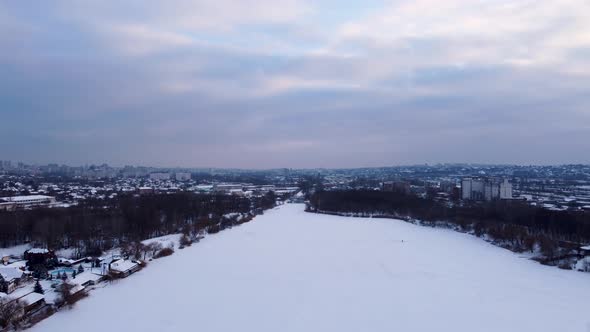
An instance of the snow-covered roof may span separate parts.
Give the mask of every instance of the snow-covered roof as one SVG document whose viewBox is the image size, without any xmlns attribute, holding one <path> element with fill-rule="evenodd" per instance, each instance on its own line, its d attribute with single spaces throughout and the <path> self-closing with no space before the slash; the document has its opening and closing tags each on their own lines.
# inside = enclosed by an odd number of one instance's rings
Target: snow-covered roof
<svg viewBox="0 0 590 332">
<path fill-rule="evenodd" d="M 31 305 L 40 301 L 44 299 L 44 295 L 37 293 L 33 292 L 19 299 L 25 303 L 25 305 Z"/>
<path fill-rule="evenodd" d="M 15 279 L 19 279 L 23 276 L 24 272 L 21 270 L 17 268 L 11 267 L 0 267 L 0 274 L 7 282 L 11 281 Z"/>
<path fill-rule="evenodd" d="M 85 287 L 79 284 L 74 284 L 70 291 L 70 294 L 75 294 L 85 289 Z"/>
<path fill-rule="evenodd" d="M 124 272 L 129 270 L 137 266 L 138 266 L 138 264 L 129 260 L 119 260 L 112 263 L 111 262 L 110 269 L 112 270 L 120 272 Z"/>
<path fill-rule="evenodd" d="M 4 267 L 19 268 L 19 269 L 22 268 L 26 267 L 26 261 L 22 260 L 20 261 L 14 262 L 4 266 Z"/>
<path fill-rule="evenodd" d="M 12 202 L 20 202 L 34 200 L 40 200 L 53 199 L 53 197 L 44 195 L 28 195 L 26 196 L 19 196 L 5 197 L 1 197 L 0 200 L 2 200 Z"/>
<path fill-rule="evenodd" d="M 71 282 L 81 285 L 89 281 L 96 282 L 98 282 L 103 276 L 89 272 L 84 272 L 79 274 L 78 274 L 75 279 L 72 279 Z"/>
<path fill-rule="evenodd" d="M 62 258 L 58 258 L 58 262 L 64 264 L 62 263 L 67 263 L 72 264 L 76 262 L 76 261 L 72 259 Z"/>
<path fill-rule="evenodd" d="M 27 249 L 27 253 L 36 254 L 45 254 L 49 252 L 49 250 L 45 248 L 32 248 L 28 250 Z"/>
</svg>

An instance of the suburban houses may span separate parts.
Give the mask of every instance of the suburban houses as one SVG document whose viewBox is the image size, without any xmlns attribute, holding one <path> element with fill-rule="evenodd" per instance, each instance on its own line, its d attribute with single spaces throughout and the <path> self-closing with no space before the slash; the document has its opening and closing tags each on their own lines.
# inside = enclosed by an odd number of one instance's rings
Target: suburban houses
<svg viewBox="0 0 590 332">
<path fill-rule="evenodd" d="M 49 314 L 73 299 L 77 300 L 83 297 L 96 285 L 102 282 L 126 277 L 140 270 L 144 266 L 138 262 L 123 257 L 116 252 L 100 257 L 86 257 L 74 259 L 59 256 L 60 252 L 42 248 L 31 248 L 24 251 L 22 255 L 14 254 L 2 254 L 0 265 L 0 306 L 17 305 L 19 311 L 13 314 L 22 319 L 27 319 L 33 322 Z M 64 291 L 69 295 L 64 300 Z"/>
</svg>

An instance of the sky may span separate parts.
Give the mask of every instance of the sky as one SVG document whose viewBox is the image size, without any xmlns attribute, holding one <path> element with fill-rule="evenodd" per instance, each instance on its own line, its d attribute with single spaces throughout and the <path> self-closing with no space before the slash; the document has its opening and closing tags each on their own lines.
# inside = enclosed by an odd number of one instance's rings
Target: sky
<svg viewBox="0 0 590 332">
<path fill-rule="evenodd" d="M 0 160 L 16 160 L 33 163 L 137 165 L 195 167 L 269 168 L 362 167 L 453 162 L 535 164 L 590 163 L 590 2 L 586 0 L 417 0 L 413 1 L 289 0 L 213 0 L 195 1 L 105 0 L 0 1 Z"/>
</svg>

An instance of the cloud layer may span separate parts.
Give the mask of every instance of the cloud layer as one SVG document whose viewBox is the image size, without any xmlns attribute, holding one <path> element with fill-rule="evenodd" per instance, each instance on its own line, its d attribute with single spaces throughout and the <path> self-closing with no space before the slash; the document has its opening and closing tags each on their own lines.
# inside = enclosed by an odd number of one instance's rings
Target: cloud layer
<svg viewBox="0 0 590 332">
<path fill-rule="evenodd" d="M 186 1 L 81 1 L 60 0 L 49 3 L 0 2 L 0 158 L 35 162 L 96 163 L 268 168 L 273 167 L 351 167 L 433 162 L 550 163 L 590 162 L 590 13 L 590 3 L 583 0 L 533 1 L 529 0 L 367 1 L 361 5 L 349 1 L 248 0 Z"/>
</svg>

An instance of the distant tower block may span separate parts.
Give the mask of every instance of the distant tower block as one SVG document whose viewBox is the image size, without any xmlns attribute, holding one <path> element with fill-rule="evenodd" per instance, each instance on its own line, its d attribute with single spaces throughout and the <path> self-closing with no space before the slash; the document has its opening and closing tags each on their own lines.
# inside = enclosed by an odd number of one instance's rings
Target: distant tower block
<svg viewBox="0 0 590 332">
<path fill-rule="evenodd" d="M 463 200 L 467 200 L 482 201 L 482 200 L 489 201 L 500 199 L 512 199 L 512 184 L 505 178 L 501 183 L 498 179 L 492 178 L 485 179 L 479 178 L 472 178 L 470 177 L 462 179 L 462 196 L 461 194 Z"/>
</svg>

